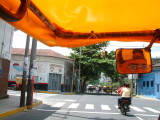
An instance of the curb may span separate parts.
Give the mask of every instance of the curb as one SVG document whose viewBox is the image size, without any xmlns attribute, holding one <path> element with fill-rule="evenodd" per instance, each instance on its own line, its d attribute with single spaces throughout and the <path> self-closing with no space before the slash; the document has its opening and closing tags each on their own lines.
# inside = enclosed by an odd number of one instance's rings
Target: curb
<svg viewBox="0 0 160 120">
<path fill-rule="evenodd" d="M 160 99 L 152 98 L 147 97 L 143 96 L 136 95 L 138 96 L 134 96 L 134 98 L 139 98 L 151 100 L 160 101 Z"/>
<path fill-rule="evenodd" d="M 73 93 L 67 92 L 69 93 L 65 92 L 64 93 L 62 92 L 58 92 L 60 93 L 56 92 L 44 91 L 35 91 L 33 92 L 41 93 L 45 93 L 54 94 L 58 94 L 71 95 L 75 95 L 77 93 Z"/>
<path fill-rule="evenodd" d="M 64 95 L 77 95 L 74 93 L 64 93 Z"/>
<path fill-rule="evenodd" d="M 38 102 L 33 104 L 34 105 L 22 107 L 6 112 L 2 113 L 0 113 L 0 118 L 6 117 L 14 114 L 20 112 L 30 109 L 32 109 L 32 108 L 37 106 L 43 103 L 42 102 L 42 101 Z"/>
<path fill-rule="evenodd" d="M 34 92 L 41 93 L 45 93 L 56 94 L 60 94 L 56 92 L 43 91 L 35 91 Z"/>
</svg>

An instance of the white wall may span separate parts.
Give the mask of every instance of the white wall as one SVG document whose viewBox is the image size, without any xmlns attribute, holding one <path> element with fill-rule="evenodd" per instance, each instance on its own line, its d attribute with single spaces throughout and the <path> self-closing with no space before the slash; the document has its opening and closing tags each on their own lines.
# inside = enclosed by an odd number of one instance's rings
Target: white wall
<svg viewBox="0 0 160 120">
<path fill-rule="evenodd" d="M 9 68 L 11 56 L 12 39 L 13 37 L 13 27 L 10 25 L 1 20 L 0 21 L 0 69 L 2 69 L 2 77 L 0 77 L 0 98 L 6 98 L 7 95 L 8 81 Z"/>
<path fill-rule="evenodd" d="M 39 75 L 40 80 L 39 78 L 39 82 L 48 83 L 49 79 L 49 73 L 62 74 L 63 77 L 64 73 L 64 59 L 57 58 L 53 57 L 41 56 L 36 56 L 36 67 L 38 68 L 37 75 L 38 77 Z M 61 82 L 64 81 L 62 76 Z"/>
<path fill-rule="evenodd" d="M 0 57 L 5 58 L 5 59 L 10 60 L 11 58 L 11 50 L 12 46 L 13 32 L 14 30 L 12 26 L 5 22 L 1 20 L 0 21 Z"/>
<path fill-rule="evenodd" d="M 56 58 L 52 57 L 42 56 L 36 56 L 35 66 L 37 69 L 38 70 L 34 70 L 35 76 L 39 76 L 39 82 L 42 83 L 48 83 L 49 77 L 49 73 L 62 74 L 61 84 L 62 83 L 64 83 L 64 73 L 65 59 Z M 20 55 L 12 55 L 12 57 L 10 67 L 10 79 L 12 79 L 13 81 L 13 79 L 16 75 L 17 74 L 21 74 L 24 72 L 20 71 L 17 71 L 13 66 L 14 63 L 18 63 L 21 68 L 23 69 L 23 64 L 24 56 Z M 31 60 L 28 60 L 28 64 L 29 62 Z M 54 69 L 51 69 L 52 68 Z"/>
</svg>

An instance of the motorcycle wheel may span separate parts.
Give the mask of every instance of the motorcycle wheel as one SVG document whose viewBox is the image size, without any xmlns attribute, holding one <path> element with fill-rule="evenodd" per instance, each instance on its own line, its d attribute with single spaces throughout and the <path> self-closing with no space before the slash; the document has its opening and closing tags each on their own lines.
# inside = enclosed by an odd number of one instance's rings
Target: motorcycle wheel
<svg viewBox="0 0 160 120">
<path fill-rule="evenodd" d="M 122 106 L 120 110 L 122 114 L 123 115 L 127 115 L 127 110 L 125 106 Z"/>
</svg>

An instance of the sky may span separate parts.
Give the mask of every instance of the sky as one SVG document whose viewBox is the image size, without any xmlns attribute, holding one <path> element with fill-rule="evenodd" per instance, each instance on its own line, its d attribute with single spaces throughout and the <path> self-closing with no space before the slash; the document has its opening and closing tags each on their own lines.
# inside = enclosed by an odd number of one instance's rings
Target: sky
<svg viewBox="0 0 160 120">
<path fill-rule="evenodd" d="M 114 50 L 114 51 L 119 48 L 143 48 L 149 45 L 149 43 L 145 42 L 131 42 L 133 43 L 125 42 L 121 42 L 111 41 L 109 46 L 107 48 L 106 46 L 106 51 L 108 51 L 109 52 Z M 15 32 L 14 31 L 13 42 L 12 47 L 15 48 L 25 48 L 26 41 L 26 37 L 27 35 L 21 31 L 19 30 Z M 37 42 L 37 49 L 50 49 L 65 56 L 70 56 L 68 55 L 72 52 L 71 49 L 64 47 L 49 47 L 43 44 L 44 43 Z M 151 56 L 155 58 L 156 57 L 160 58 L 160 44 L 156 44 L 154 43 L 151 49 Z M 31 41 L 30 43 L 30 49 L 31 47 Z"/>
<path fill-rule="evenodd" d="M 26 37 L 27 35 L 23 32 L 19 30 L 15 32 L 14 31 L 13 40 L 12 47 L 15 48 L 25 48 L 26 42 Z M 63 47 L 49 47 L 42 43 L 38 41 L 37 44 L 37 49 L 50 49 L 65 56 L 69 56 L 69 55 L 71 51 L 71 49 Z M 30 39 L 30 50 L 31 48 L 32 41 L 31 40 L 33 39 Z"/>
</svg>

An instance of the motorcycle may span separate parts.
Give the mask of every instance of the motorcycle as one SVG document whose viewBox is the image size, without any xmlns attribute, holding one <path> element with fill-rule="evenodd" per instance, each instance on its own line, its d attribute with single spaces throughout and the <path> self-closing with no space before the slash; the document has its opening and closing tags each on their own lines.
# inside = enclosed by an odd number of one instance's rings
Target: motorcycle
<svg viewBox="0 0 160 120">
<path fill-rule="evenodd" d="M 121 104 L 120 110 L 123 115 L 127 115 L 127 112 L 130 112 L 130 107 L 129 109 L 130 101 L 129 99 L 123 99 L 122 103 Z"/>
</svg>

